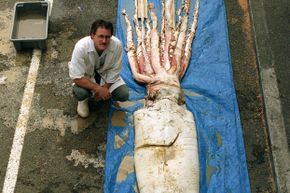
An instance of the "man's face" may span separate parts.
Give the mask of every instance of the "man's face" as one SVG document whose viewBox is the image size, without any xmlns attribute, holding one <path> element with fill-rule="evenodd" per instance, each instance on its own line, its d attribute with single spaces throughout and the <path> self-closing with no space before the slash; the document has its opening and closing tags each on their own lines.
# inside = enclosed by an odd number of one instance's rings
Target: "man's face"
<svg viewBox="0 0 290 193">
<path fill-rule="evenodd" d="M 97 52 L 101 52 L 105 50 L 108 46 L 110 42 L 110 39 L 112 35 L 110 30 L 100 27 L 97 29 L 95 34 L 91 34 L 91 37 L 94 43 L 95 48 Z"/>
</svg>

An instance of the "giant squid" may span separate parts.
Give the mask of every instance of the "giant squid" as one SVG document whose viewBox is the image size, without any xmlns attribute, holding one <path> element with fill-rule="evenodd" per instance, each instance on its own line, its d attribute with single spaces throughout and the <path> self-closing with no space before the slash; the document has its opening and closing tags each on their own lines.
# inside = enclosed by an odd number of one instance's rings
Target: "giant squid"
<svg viewBox="0 0 290 193">
<path fill-rule="evenodd" d="M 175 21 L 175 12 L 171 10 L 175 4 L 175 0 L 162 0 L 161 25 L 160 27 L 153 3 L 148 5 L 148 11 L 149 17 L 145 17 L 144 8 L 145 4 L 144 0 L 139 0 L 139 4 L 135 0 L 135 11 L 132 26 L 126 10 L 122 11 L 126 25 L 126 35 L 127 39 L 126 50 L 129 63 L 133 78 L 138 82 L 146 86 L 147 94 L 145 101 L 144 107 L 134 112 L 135 145 L 134 150 L 134 162 L 138 188 L 141 193 L 195 193 L 199 192 L 199 169 L 198 146 L 196 128 L 193 114 L 186 109 L 184 97 L 180 82 L 185 73 L 190 61 L 192 42 L 195 37 L 198 20 L 199 0 L 195 0 L 193 14 L 190 13 L 190 0 L 184 0 L 180 8 L 177 12 L 177 21 Z M 190 14 L 192 16 L 192 23 L 188 25 Z M 142 10 L 139 18 L 137 15 L 137 10 Z M 134 33 L 136 37 L 136 44 L 134 40 Z M 141 7 L 141 9 L 137 9 L 137 5 Z"/>
</svg>

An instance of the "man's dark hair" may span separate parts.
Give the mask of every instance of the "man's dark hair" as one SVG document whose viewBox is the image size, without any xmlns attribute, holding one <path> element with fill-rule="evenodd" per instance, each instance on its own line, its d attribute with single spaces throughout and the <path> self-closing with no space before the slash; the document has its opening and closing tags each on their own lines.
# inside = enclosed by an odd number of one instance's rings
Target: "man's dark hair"
<svg viewBox="0 0 290 193">
<path fill-rule="evenodd" d="M 104 28 L 111 31 L 112 36 L 113 34 L 113 24 L 110 22 L 100 19 L 97 20 L 96 20 L 92 23 L 91 27 L 90 34 L 95 34 L 98 28 Z"/>
</svg>

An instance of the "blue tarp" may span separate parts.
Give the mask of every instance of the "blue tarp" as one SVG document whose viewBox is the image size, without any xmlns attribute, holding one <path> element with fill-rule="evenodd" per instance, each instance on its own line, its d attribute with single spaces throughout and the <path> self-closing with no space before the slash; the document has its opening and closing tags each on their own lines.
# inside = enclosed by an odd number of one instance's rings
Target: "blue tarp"
<svg viewBox="0 0 290 193">
<path fill-rule="evenodd" d="M 194 115 L 196 122 L 198 138 L 200 169 L 200 193 L 250 193 L 250 188 L 243 139 L 236 96 L 234 88 L 228 41 L 228 36 L 224 4 L 223 0 L 200 0 L 200 9 L 198 26 L 195 38 L 192 45 L 192 54 L 189 66 L 184 77 L 181 82 L 182 87 L 185 93 L 186 106 Z M 126 82 L 130 89 L 130 98 L 131 104 L 125 107 L 116 107 L 111 104 L 110 111 L 110 121 L 108 129 L 106 162 L 105 171 L 105 193 L 131 193 L 136 192 L 136 179 L 134 171 L 128 164 L 133 163 L 127 160 L 127 175 L 117 176 L 119 168 L 125 157 L 132 158 L 134 154 L 134 132 L 132 115 L 134 111 L 142 106 L 140 100 L 146 95 L 146 91 L 143 85 L 133 81 L 126 54 L 124 54 L 123 61 L 122 76 Z M 134 0 L 118 0 L 118 6 L 116 30 L 116 35 L 126 46 L 126 26 L 124 20 L 121 14 L 122 10 L 126 10 L 131 19 L 133 18 L 134 6 Z M 147 1 L 155 4 L 155 9 L 157 13 L 161 13 L 161 1 L 152 0 Z M 119 122 L 113 121 L 116 115 L 123 118 Z M 176 8 L 179 8 L 180 1 L 176 1 Z M 122 142 L 120 146 L 116 145 L 118 139 Z M 192 0 L 191 7 L 193 11 L 194 2 Z"/>
</svg>

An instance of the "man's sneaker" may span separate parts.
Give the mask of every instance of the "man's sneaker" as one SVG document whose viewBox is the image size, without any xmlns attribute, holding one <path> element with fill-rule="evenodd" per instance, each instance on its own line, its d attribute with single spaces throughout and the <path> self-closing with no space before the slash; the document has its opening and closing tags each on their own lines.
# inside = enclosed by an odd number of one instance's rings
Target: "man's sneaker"
<svg viewBox="0 0 290 193">
<path fill-rule="evenodd" d="M 78 101 L 77 110 L 78 115 L 83 118 L 85 118 L 89 116 L 89 109 L 88 102 L 88 98 L 82 101 Z"/>
</svg>

